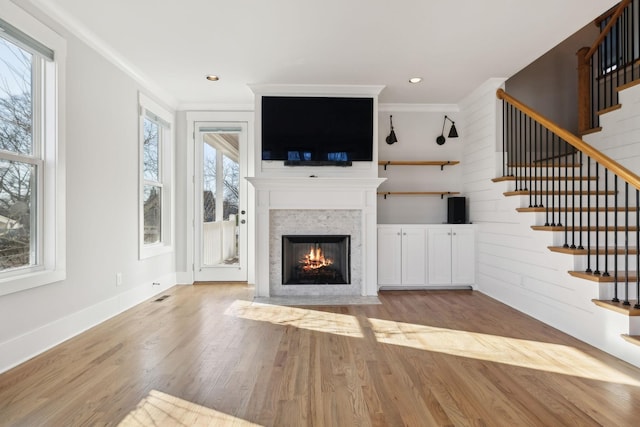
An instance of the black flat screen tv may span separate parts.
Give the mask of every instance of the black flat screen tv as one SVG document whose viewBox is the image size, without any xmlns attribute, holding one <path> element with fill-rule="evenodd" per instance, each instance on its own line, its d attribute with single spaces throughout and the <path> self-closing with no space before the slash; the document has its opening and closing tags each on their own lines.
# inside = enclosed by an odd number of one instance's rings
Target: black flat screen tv
<svg viewBox="0 0 640 427">
<path fill-rule="evenodd" d="M 373 109 L 373 98 L 328 97 L 262 96 L 262 160 L 280 160 L 291 166 L 302 165 L 322 166 L 327 165 L 349 166 L 354 161 L 373 161 L 373 128 L 374 124 Z"/>
</svg>

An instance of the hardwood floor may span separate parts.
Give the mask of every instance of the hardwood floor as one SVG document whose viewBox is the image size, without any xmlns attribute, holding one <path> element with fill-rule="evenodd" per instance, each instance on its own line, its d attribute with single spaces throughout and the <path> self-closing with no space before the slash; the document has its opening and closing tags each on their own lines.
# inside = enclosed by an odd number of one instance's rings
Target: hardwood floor
<svg viewBox="0 0 640 427">
<path fill-rule="evenodd" d="M 348 426 L 631 426 L 640 424 L 640 370 L 557 331 L 479 293 L 468 291 L 390 291 L 380 293 L 381 305 L 325 307 L 289 307 L 251 303 L 251 288 L 236 283 L 173 287 L 162 302 L 150 300 L 74 338 L 0 376 L 0 426 L 167 425 Z"/>
</svg>

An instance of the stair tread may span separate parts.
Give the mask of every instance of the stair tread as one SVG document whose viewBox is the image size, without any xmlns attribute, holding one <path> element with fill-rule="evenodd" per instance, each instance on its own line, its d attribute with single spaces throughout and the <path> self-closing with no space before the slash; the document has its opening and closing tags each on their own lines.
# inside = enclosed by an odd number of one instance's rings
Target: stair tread
<svg viewBox="0 0 640 427">
<path fill-rule="evenodd" d="M 583 196 L 592 195 L 614 195 L 617 193 L 613 190 L 605 191 L 604 190 L 598 191 L 569 191 L 561 190 L 549 194 L 550 196 L 555 195 L 562 195 L 560 196 L 569 195 Z M 547 192 L 543 191 L 517 190 L 512 191 L 508 191 L 503 193 L 504 196 L 525 196 L 534 195 L 538 196 L 547 195 Z"/>
<path fill-rule="evenodd" d="M 592 302 L 601 307 L 623 314 L 630 316 L 640 316 L 640 309 L 633 308 L 637 301 L 635 300 L 630 300 L 630 305 L 626 306 L 621 302 L 614 302 L 607 300 L 599 300 L 593 299 Z"/>
<path fill-rule="evenodd" d="M 588 208 L 587 207 L 571 206 L 567 208 L 563 207 L 558 207 L 548 208 L 543 206 L 541 207 L 532 207 L 516 208 L 516 211 L 525 213 L 528 212 L 546 212 L 547 210 L 555 212 L 573 211 L 606 212 L 612 212 L 616 211 L 620 212 L 629 211 L 635 211 L 639 208 L 635 206 L 623 207 L 625 206 L 610 207 L 612 206 L 606 207 L 602 206 L 596 207 L 592 206 Z"/>
<path fill-rule="evenodd" d="M 640 84 L 640 79 L 636 79 L 632 81 L 622 85 L 619 86 L 615 89 L 619 92 L 624 90 L 635 86 Z M 640 60 L 635 63 L 640 64 Z"/>
<path fill-rule="evenodd" d="M 578 135 L 582 137 L 583 136 L 595 133 L 602 131 L 603 128 L 601 127 L 596 127 L 588 129 L 580 132 L 579 133 Z"/>
<path fill-rule="evenodd" d="M 578 232 L 587 231 L 608 231 L 615 232 L 613 231 L 623 232 L 627 230 L 635 232 L 638 228 L 635 226 L 629 226 L 627 229 L 623 226 L 617 226 L 619 227 L 611 226 L 606 227 L 604 226 L 589 226 L 591 227 L 583 226 L 571 226 L 565 227 L 564 225 L 560 226 L 553 226 L 535 225 L 530 228 L 537 231 L 565 231 L 565 230 Z"/>
<path fill-rule="evenodd" d="M 491 182 L 504 182 L 520 180 L 535 181 L 595 181 L 599 178 L 595 176 L 591 177 L 583 177 L 579 176 L 573 177 L 557 176 L 553 177 L 545 176 L 525 176 L 527 177 L 520 176 L 516 178 L 515 176 L 504 176 L 502 177 L 493 178 Z"/>
<path fill-rule="evenodd" d="M 631 343 L 636 345 L 640 345 L 640 335 L 633 335 L 625 334 L 621 334 L 621 337 L 627 341 Z"/>
<path fill-rule="evenodd" d="M 624 272 L 618 272 L 616 276 L 611 271 L 608 276 L 596 275 L 582 271 L 569 271 L 568 273 L 572 276 L 578 278 L 587 280 L 599 283 L 612 283 L 616 281 L 620 282 L 624 282 L 626 280 Z M 636 282 L 636 271 L 629 271 L 629 282 Z"/>
<path fill-rule="evenodd" d="M 596 251 L 598 255 L 609 254 L 618 254 L 623 255 L 625 252 L 625 248 L 621 247 L 616 248 L 614 247 L 597 247 L 599 248 L 592 247 L 588 252 L 587 248 L 580 249 L 576 248 L 569 248 L 562 246 L 550 246 L 547 248 L 553 252 L 574 255 L 586 255 L 589 253 L 596 255 Z M 637 247 L 628 247 L 628 254 L 637 254 Z"/>
<path fill-rule="evenodd" d="M 554 167 L 563 167 L 578 168 L 583 165 L 579 163 L 557 162 L 552 161 L 537 161 L 532 163 L 524 162 L 508 163 L 506 167 L 535 167 L 539 168 Z"/>
<path fill-rule="evenodd" d="M 623 106 L 619 103 L 597 111 L 598 116 L 599 115 L 603 115 L 609 112 L 617 110 L 621 108 Z"/>
</svg>

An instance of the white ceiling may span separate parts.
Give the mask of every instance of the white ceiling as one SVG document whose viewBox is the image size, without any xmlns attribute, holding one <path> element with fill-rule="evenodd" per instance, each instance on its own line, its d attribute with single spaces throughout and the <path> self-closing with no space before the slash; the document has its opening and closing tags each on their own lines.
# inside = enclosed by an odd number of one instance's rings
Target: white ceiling
<svg viewBox="0 0 640 427">
<path fill-rule="evenodd" d="M 489 78 L 511 76 L 615 4 L 616 0 L 241 0 L 17 0 L 18 3 L 34 3 L 86 40 L 117 58 L 153 87 L 162 88 L 177 106 L 251 104 L 254 97 L 247 85 L 264 83 L 385 85 L 379 101 L 387 103 L 455 104 Z M 210 73 L 220 75 L 220 82 L 212 83 L 203 78 Z M 421 76 L 425 80 L 416 86 L 407 82 L 411 76 Z"/>
</svg>

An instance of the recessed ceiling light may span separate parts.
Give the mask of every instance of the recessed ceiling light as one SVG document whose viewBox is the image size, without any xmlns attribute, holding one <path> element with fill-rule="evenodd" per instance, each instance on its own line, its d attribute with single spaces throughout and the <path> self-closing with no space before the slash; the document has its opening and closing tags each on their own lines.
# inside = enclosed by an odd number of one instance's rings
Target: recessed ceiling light
<svg viewBox="0 0 640 427">
<path fill-rule="evenodd" d="M 409 82 L 412 83 L 419 83 L 423 80 L 422 79 L 421 77 L 413 77 L 409 79 Z"/>
<path fill-rule="evenodd" d="M 206 78 L 207 80 L 212 81 L 218 81 L 219 79 L 220 78 L 216 75 L 207 75 Z"/>
</svg>

